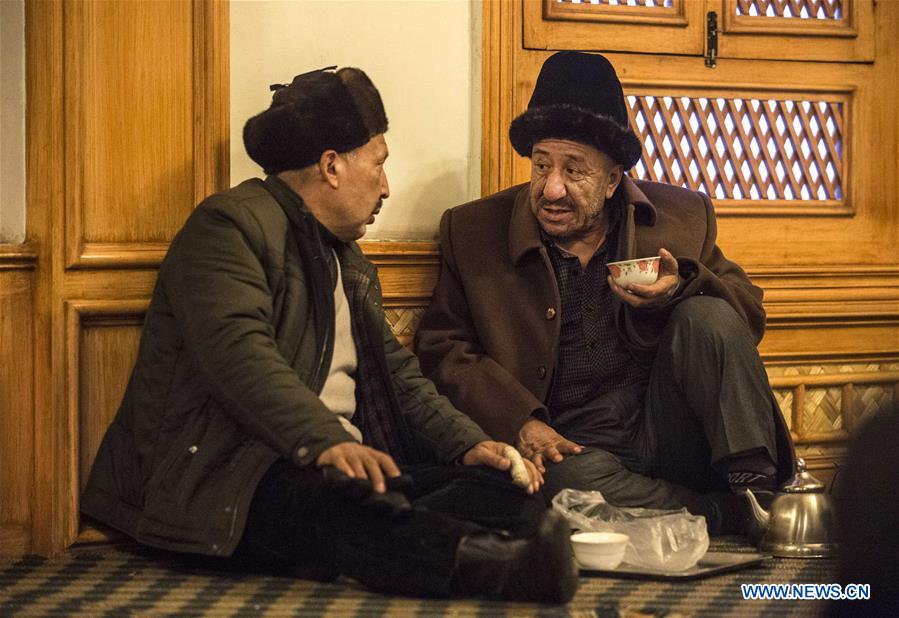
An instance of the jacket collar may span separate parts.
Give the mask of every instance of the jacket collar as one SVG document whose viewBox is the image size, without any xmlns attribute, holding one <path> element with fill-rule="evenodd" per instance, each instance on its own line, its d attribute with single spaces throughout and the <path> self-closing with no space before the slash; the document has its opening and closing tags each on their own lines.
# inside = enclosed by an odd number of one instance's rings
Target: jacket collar
<svg viewBox="0 0 899 618">
<path fill-rule="evenodd" d="M 292 224 L 302 230 L 310 230 L 314 227 L 318 228 L 321 239 L 326 246 L 332 246 L 339 243 L 338 239 L 326 228 L 319 222 L 309 210 L 301 196 L 294 191 L 289 185 L 276 175 L 268 175 L 265 180 L 265 186 L 282 208 Z"/>
<path fill-rule="evenodd" d="M 336 251 L 343 265 L 345 260 L 359 271 L 370 275 L 374 268 L 365 258 L 357 242 L 345 243 L 336 238 L 325 226 L 321 224 L 309 210 L 301 196 L 296 192 L 280 178 L 275 175 L 268 175 L 263 183 L 282 208 L 291 223 L 302 233 L 315 236 L 316 230 L 322 251 L 329 251 L 332 247 Z"/>
<path fill-rule="evenodd" d="M 529 184 L 522 184 L 516 194 L 509 229 L 509 254 L 513 263 L 517 264 L 526 254 L 543 246 L 540 233 L 541 229 L 530 208 Z M 628 176 L 624 174 L 619 189 L 625 209 L 623 220 L 626 229 L 620 232 L 626 236 L 632 235 L 634 224 L 652 226 L 656 223 L 656 209 L 637 185 Z"/>
</svg>

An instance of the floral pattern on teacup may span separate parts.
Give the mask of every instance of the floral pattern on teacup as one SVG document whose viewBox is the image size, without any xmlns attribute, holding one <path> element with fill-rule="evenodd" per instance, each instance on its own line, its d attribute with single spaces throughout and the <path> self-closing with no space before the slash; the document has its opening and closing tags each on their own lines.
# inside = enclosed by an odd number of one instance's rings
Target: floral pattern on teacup
<svg viewBox="0 0 899 618">
<path fill-rule="evenodd" d="M 608 267 L 612 275 L 613 279 L 618 280 L 623 276 L 629 278 L 638 273 L 642 273 L 646 275 L 654 274 L 658 275 L 659 258 L 644 258 L 640 259 L 618 263 L 609 263 Z"/>
</svg>

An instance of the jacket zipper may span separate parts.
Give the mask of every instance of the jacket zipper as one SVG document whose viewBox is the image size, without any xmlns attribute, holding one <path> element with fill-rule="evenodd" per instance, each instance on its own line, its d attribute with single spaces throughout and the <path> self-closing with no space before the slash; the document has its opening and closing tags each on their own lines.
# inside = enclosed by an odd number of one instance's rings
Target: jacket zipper
<svg viewBox="0 0 899 618">
<path fill-rule="evenodd" d="M 334 311 L 320 311 L 324 328 L 322 342 L 319 352 L 317 364 L 310 383 L 310 388 L 319 395 L 324 384 L 323 372 L 334 319 Z M 327 289 L 331 288 L 331 272 L 325 261 L 325 256 L 321 253 L 317 256 L 313 256 L 313 260 L 319 264 L 320 273 L 319 282 L 328 281 Z M 317 227 L 313 225 L 312 229 L 316 244 L 322 251 L 327 250 L 323 247 L 320 233 Z M 325 309 L 329 308 L 327 298 L 323 295 L 315 296 L 313 291 L 314 302 L 319 302 L 325 304 Z M 335 254 L 332 259 L 340 259 Z"/>
</svg>

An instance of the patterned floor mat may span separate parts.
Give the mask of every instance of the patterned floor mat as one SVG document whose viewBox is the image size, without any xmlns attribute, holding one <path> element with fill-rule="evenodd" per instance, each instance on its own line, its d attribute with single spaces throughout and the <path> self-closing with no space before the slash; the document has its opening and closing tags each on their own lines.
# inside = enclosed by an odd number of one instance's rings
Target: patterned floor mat
<svg viewBox="0 0 899 618">
<path fill-rule="evenodd" d="M 740 584 L 791 583 L 829 583 L 835 580 L 835 563 L 831 560 L 767 559 L 762 565 L 734 573 L 688 582 L 667 582 L 604 578 L 582 578 L 576 598 L 566 606 L 549 606 L 468 600 L 437 601 L 388 596 L 369 592 L 349 579 L 327 584 L 270 576 L 233 574 L 175 564 L 159 555 L 131 546 L 78 547 L 59 557 L 47 559 L 31 555 L 20 559 L 0 559 L 0 616 L 120 616 L 124 615 L 229 616 L 343 616 L 363 617 L 494 616 L 527 617 L 748 616 L 820 615 L 825 605 L 814 601 L 743 601 Z M 751 551 L 743 544 L 715 541 L 713 551 Z"/>
</svg>

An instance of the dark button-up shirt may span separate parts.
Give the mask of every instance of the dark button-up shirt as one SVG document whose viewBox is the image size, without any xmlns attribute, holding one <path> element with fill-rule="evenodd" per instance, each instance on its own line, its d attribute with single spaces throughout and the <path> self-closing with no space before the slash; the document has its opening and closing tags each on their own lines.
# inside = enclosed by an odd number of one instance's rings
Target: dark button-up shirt
<svg viewBox="0 0 899 618">
<path fill-rule="evenodd" d="M 549 235 L 543 233 L 542 237 L 551 260 L 561 296 L 559 355 L 548 405 L 551 415 L 582 405 L 607 392 L 645 380 L 647 376 L 646 371 L 635 362 L 619 336 L 614 325 L 612 298 L 613 293 L 607 282 L 607 263 L 615 260 L 609 253 L 616 244 L 620 217 L 617 211 L 610 212 L 610 229 L 605 241 L 584 268 L 577 256 L 559 247 Z"/>
</svg>

